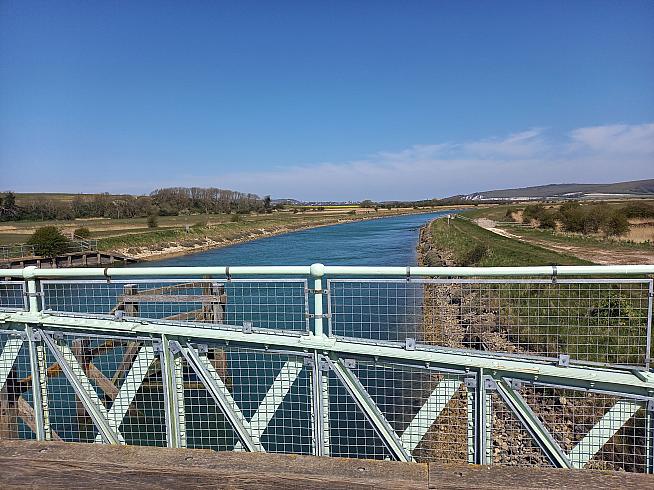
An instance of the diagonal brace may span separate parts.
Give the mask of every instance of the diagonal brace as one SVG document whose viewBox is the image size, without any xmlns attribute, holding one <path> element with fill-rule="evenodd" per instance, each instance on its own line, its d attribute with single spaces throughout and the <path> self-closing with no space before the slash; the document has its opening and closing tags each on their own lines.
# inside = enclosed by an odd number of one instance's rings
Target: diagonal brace
<svg viewBox="0 0 654 490">
<path fill-rule="evenodd" d="M 258 439 L 254 437 L 247 422 L 235 401 L 208 358 L 205 356 L 200 356 L 194 348 L 189 344 L 181 348 L 181 352 L 221 409 L 235 430 L 246 449 L 251 452 L 257 451 L 266 452 Z"/>
<path fill-rule="evenodd" d="M 11 371 L 21 349 L 24 341 L 20 338 L 9 338 L 0 354 L 0 390 L 3 388 Z"/>
<path fill-rule="evenodd" d="M 291 388 L 303 368 L 303 363 L 295 361 L 287 361 L 279 372 L 274 381 L 261 402 L 255 413 L 249 421 L 250 432 L 254 438 L 259 439 L 267 427 L 269 423 Z M 239 443 L 234 450 L 240 450 Z"/>
<path fill-rule="evenodd" d="M 107 415 L 107 418 L 110 426 L 114 431 L 118 431 L 130 406 L 134 399 L 149 369 L 155 358 L 154 348 L 151 346 L 144 346 L 139 351 L 111 407 Z M 96 436 L 96 442 L 101 442 L 101 435 Z"/>
<path fill-rule="evenodd" d="M 583 468 L 588 461 L 616 434 L 621 427 L 630 420 L 643 405 L 630 400 L 620 400 L 605 414 L 571 451 L 568 456 L 575 468 Z"/>
<path fill-rule="evenodd" d="M 402 442 L 356 376 L 350 369 L 346 367 L 342 359 L 335 362 L 328 359 L 330 365 L 357 404 L 366 416 L 388 448 L 394 457 L 401 461 L 412 461 L 412 457 L 403 445 Z"/>
<path fill-rule="evenodd" d="M 68 379 L 87 412 L 98 429 L 103 440 L 110 444 L 124 444 L 124 440 L 122 436 L 118 431 L 113 429 L 107 419 L 107 412 L 93 387 L 76 358 L 68 346 L 64 344 L 58 346 L 49 335 L 41 330 L 42 337 L 44 342 L 52 353 L 67 379 Z"/>
<path fill-rule="evenodd" d="M 510 386 L 504 379 L 496 379 L 497 392 L 527 430 L 535 441 L 545 453 L 550 461 L 557 467 L 566 468 L 573 468 L 572 463 L 558 443 L 554 440 L 549 432 L 543 425 L 538 417 L 532 410 L 522 397 L 514 390 Z"/>
<path fill-rule="evenodd" d="M 446 378 L 440 381 L 427 400 L 415 416 L 403 433 L 401 437 L 402 444 L 411 452 L 416 448 L 434 422 L 458 390 L 461 383 L 460 381 Z"/>
</svg>

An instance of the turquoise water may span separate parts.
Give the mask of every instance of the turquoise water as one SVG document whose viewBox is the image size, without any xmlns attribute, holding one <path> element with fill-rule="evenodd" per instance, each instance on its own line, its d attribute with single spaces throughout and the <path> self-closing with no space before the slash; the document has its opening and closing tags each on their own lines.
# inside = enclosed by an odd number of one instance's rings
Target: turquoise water
<svg viewBox="0 0 654 490">
<path fill-rule="evenodd" d="M 307 230 L 261 239 L 251 242 L 174 258 L 151 262 L 152 266 L 220 266 L 251 265 L 308 265 L 315 262 L 320 262 L 326 265 L 351 265 L 404 266 L 416 264 L 416 247 L 420 227 L 430 220 L 452 211 L 393 217 L 335 225 Z"/>
</svg>

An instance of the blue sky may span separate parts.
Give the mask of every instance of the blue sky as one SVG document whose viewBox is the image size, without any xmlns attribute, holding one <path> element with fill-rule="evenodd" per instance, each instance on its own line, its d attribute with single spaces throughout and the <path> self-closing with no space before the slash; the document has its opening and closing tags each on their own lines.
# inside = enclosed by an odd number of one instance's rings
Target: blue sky
<svg viewBox="0 0 654 490">
<path fill-rule="evenodd" d="M 654 177 L 654 2 L 649 0 L 589 1 L 414 1 L 268 2 L 60 1 L 0 0 L 0 190 L 144 193 L 161 186 L 213 186 L 301 199 L 417 199 L 505 187 L 561 182 L 606 182 Z"/>
</svg>

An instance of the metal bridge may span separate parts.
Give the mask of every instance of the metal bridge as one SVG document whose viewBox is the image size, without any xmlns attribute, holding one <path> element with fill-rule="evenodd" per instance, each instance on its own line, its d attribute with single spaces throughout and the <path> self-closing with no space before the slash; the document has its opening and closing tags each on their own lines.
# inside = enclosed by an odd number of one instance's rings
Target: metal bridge
<svg viewBox="0 0 654 490">
<path fill-rule="evenodd" d="M 654 375 L 651 371 L 651 327 L 654 266 L 553 266 L 522 268 L 335 267 L 315 264 L 289 267 L 194 267 L 0 270 L 0 384 L 0 438 L 201 448 L 229 451 L 274 452 L 416 461 L 609 469 L 652 473 L 654 466 Z"/>
</svg>

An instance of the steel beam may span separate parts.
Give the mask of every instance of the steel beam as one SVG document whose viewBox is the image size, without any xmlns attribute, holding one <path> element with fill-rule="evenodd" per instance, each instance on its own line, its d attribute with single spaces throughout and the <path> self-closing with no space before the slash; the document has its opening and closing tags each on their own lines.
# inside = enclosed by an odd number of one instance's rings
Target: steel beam
<svg viewBox="0 0 654 490">
<path fill-rule="evenodd" d="M 111 444 L 124 444 L 124 440 L 121 434 L 112 428 L 107 418 L 107 412 L 105 408 L 92 385 L 86 376 L 83 369 L 68 346 L 64 344 L 58 345 L 47 333 L 40 331 L 43 340 L 55 358 L 65 376 L 71 384 L 81 402 L 97 428 L 104 442 Z"/>
<path fill-rule="evenodd" d="M 3 388 L 18 356 L 23 344 L 23 338 L 9 338 L 6 342 L 4 347 L 0 355 L 0 390 Z"/>
<path fill-rule="evenodd" d="M 573 466 L 570 460 L 560 446 L 552 437 L 548 430 L 544 427 L 537 416 L 519 394 L 503 379 L 495 379 L 498 393 L 512 412 L 514 413 L 523 426 L 530 434 L 534 440 L 544 452 L 550 461 L 556 466 L 562 468 L 572 468 Z"/>
<path fill-rule="evenodd" d="M 404 446 L 402 442 L 358 379 L 350 369 L 346 367 L 342 359 L 335 362 L 329 360 L 330 365 L 356 403 L 370 422 L 377 433 L 388 448 L 392 455 L 400 461 L 412 461 L 413 459 L 411 455 Z"/>
<path fill-rule="evenodd" d="M 118 432 L 123 420 L 141 385 L 146 376 L 149 369 L 155 358 L 154 348 L 151 346 L 144 346 L 139 351 L 116 397 L 107 415 L 107 418 L 110 426 L 114 431 Z M 101 442 L 101 437 L 99 433 L 96 438 L 96 442 Z"/>
<path fill-rule="evenodd" d="M 526 381 L 556 384 L 572 388 L 593 389 L 610 393 L 631 395 L 648 399 L 654 389 L 654 373 L 635 370 L 630 371 L 614 368 L 603 368 L 588 366 L 558 366 L 550 363 L 467 350 L 436 347 L 422 347 L 415 350 L 407 350 L 395 345 L 359 341 L 355 342 L 323 336 L 303 335 L 282 332 L 266 333 L 259 332 L 243 333 L 228 325 L 216 325 L 210 329 L 157 323 L 157 320 L 119 321 L 38 313 L 14 312 L 0 314 L 0 322 L 27 323 L 62 329 L 125 334 L 172 335 L 204 341 L 210 340 L 227 341 L 233 344 L 248 346 L 259 346 L 264 345 L 302 352 L 315 350 L 345 357 L 359 356 L 373 357 L 381 360 L 419 365 L 429 363 L 433 366 L 454 366 L 461 369 L 479 369 Z"/>
<path fill-rule="evenodd" d="M 421 441 L 429 429 L 460 387 L 462 381 L 446 378 L 440 381 L 427 400 L 414 417 L 403 433 L 400 439 L 405 448 L 411 453 Z"/>
<path fill-rule="evenodd" d="M 633 417 L 637 411 L 644 407 L 644 404 L 628 400 L 620 400 L 610 409 L 606 413 L 569 453 L 568 457 L 572 464 L 576 468 L 583 468 L 590 459 L 601 450 L 604 445 L 617 433 L 619 429 Z"/>
<path fill-rule="evenodd" d="M 238 435 L 243 446 L 250 452 L 258 451 L 265 452 L 258 437 L 253 435 L 247 422 L 240 409 L 208 358 L 205 356 L 200 356 L 193 346 L 189 345 L 181 347 L 181 351 L 189 364 L 194 370 L 208 391 L 212 396 Z"/>
<path fill-rule="evenodd" d="M 249 421 L 249 431 L 252 438 L 259 441 L 263 433 L 299 375 L 303 368 L 303 363 L 295 361 L 287 361 L 281 369 L 252 417 Z M 241 449 L 235 447 L 235 451 Z"/>
</svg>

